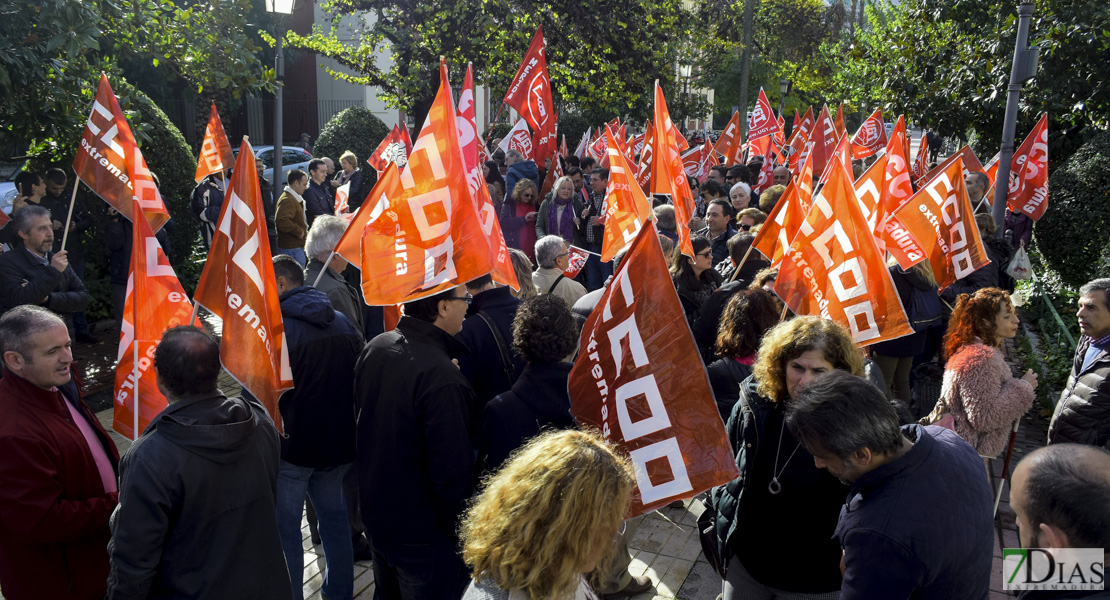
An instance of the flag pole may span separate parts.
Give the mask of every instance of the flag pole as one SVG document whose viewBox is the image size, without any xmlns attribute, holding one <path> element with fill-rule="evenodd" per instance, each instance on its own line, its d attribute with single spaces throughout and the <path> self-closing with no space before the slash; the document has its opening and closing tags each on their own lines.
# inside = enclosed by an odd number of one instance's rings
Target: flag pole
<svg viewBox="0 0 1110 600">
<path fill-rule="evenodd" d="M 335 254 L 334 248 L 329 255 L 328 259 L 324 263 L 322 268 L 312 285 L 313 288 L 317 287 L 324 274 L 329 267 L 331 261 Z"/>
<path fill-rule="evenodd" d="M 1000 481 L 994 505 L 994 510 L 993 515 L 997 516 L 1003 485 L 1008 478 L 1008 471 L 1013 451 L 1020 422 L 1020 418 L 1014 422 L 1012 427 Z"/>
<path fill-rule="evenodd" d="M 140 389 L 139 380 L 140 375 L 139 370 L 139 342 L 137 337 L 132 341 L 133 353 L 133 370 L 134 384 L 133 393 L 134 399 L 133 422 L 133 441 L 136 441 L 140 434 L 139 427 L 139 414 L 140 410 L 139 387 Z M 135 302 L 136 298 L 133 298 L 133 309 Z M 136 328 L 138 323 L 135 323 Z"/>
<path fill-rule="evenodd" d="M 785 320 L 787 313 L 789 307 L 784 302 L 784 306 L 782 312 L 781 311 L 779 322 L 783 322 Z"/>
<path fill-rule="evenodd" d="M 63 230 L 63 238 L 61 246 L 62 251 L 66 249 L 66 243 L 68 238 L 69 226 L 71 221 L 75 203 L 75 199 L 78 188 L 81 182 L 80 178 L 75 175 L 74 187 L 70 202 L 67 216 Z"/>
<path fill-rule="evenodd" d="M 191 327 L 196 320 L 197 320 L 199 312 L 199 304 L 194 297 L 193 302 L 193 308 L 192 313 L 190 319 L 188 323 Z"/>
</svg>

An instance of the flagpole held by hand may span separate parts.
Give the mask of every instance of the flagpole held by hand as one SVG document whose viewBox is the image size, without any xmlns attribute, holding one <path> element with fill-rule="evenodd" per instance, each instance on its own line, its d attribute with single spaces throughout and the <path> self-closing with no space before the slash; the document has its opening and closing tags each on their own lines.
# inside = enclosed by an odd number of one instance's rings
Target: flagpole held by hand
<svg viewBox="0 0 1110 600">
<path fill-rule="evenodd" d="M 753 244 L 749 246 L 742 259 L 734 271 L 731 280 L 735 281 L 740 271 L 746 262 L 752 250 L 754 244 L 753 240 Z"/>
<path fill-rule="evenodd" d="M 324 274 L 329 267 L 331 261 L 335 254 L 334 249 L 329 255 L 328 259 L 324 263 L 317 277 L 312 285 L 313 289 L 317 287 Z"/>
<path fill-rule="evenodd" d="M 70 223 L 71 221 L 74 208 L 76 193 L 81 182 L 80 178 L 75 177 L 73 192 L 71 196 L 67 217 L 63 229 L 63 237 L 61 246 L 61 250 L 65 250 L 68 237 Z"/>
<path fill-rule="evenodd" d="M 784 304 L 784 306 L 782 312 L 781 312 L 779 321 L 782 322 L 784 321 L 787 315 L 788 310 L 788 306 Z"/>
</svg>

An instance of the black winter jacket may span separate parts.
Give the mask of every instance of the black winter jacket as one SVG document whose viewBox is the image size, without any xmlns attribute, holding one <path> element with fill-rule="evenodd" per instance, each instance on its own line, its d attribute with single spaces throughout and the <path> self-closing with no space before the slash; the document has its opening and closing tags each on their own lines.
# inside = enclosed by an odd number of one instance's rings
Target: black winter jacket
<svg viewBox="0 0 1110 600">
<path fill-rule="evenodd" d="M 479 450 L 479 456 L 485 470 L 491 472 L 495 471 L 513 451 L 544 429 L 576 429 L 577 425 L 570 412 L 571 405 L 568 390 L 569 373 L 574 363 L 528 364 L 511 389 L 491 400 L 486 407 L 484 423 Z"/>
<path fill-rule="evenodd" d="M 1099 446 L 1110 450 L 1110 351 L 1104 350 L 1098 354 L 1087 369 L 1081 370 L 1083 361 L 1092 339 L 1085 335 L 1080 341 L 1076 351 L 1074 363 L 1065 388 L 1057 404 L 1049 428 L 1048 443 L 1078 443 Z"/>
<path fill-rule="evenodd" d="M 753 374 L 753 366 L 743 364 L 730 357 L 726 357 L 717 360 L 708 365 L 707 371 L 714 398 L 723 421 L 727 421 L 739 399 L 741 383 Z"/>
<path fill-rule="evenodd" d="M 323 215 L 334 215 L 334 201 L 328 191 L 323 185 L 319 185 L 311 181 L 303 196 L 305 203 L 305 211 L 307 223 L 310 228 L 316 216 Z M 328 185 L 325 179 L 325 185 Z"/>
<path fill-rule="evenodd" d="M 395 330 L 378 335 L 365 346 L 356 366 L 357 434 L 357 461 L 361 514 L 374 544 L 403 544 L 456 543 L 457 520 L 473 490 L 474 454 L 469 432 L 473 390 L 451 360 L 466 352 L 464 344 L 433 324 L 404 315 Z"/>
<path fill-rule="evenodd" d="M 64 272 L 60 272 L 48 264 L 44 265 L 24 247 L 20 246 L 11 251 L 0 254 L 0 310 L 5 311 L 14 307 L 27 304 L 42 306 L 69 319 L 68 314 L 84 311 L 90 299 L 83 283 L 71 266 L 67 266 Z M 49 253 L 47 260 L 51 259 L 54 255 Z M 23 281 L 29 282 L 24 286 Z"/>
<path fill-rule="evenodd" d="M 311 287 L 303 286 L 285 292 L 279 297 L 295 387 L 285 392 L 279 400 L 285 436 L 281 444 L 281 460 L 300 466 L 323 469 L 351 463 L 355 458 L 355 428 L 354 367 L 362 346 L 361 334 L 345 316 L 334 309 L 324 293 Z"/>
<path fill-rule="evenodd" d="M 459 369 L 471 385 L 476 395 L 472 415 L 472 428 L 476 433 L 481 431 L 482 413 L 487 402 L 499 394 L 508 391 L 525 367 L 524 361 L 512 347 L 512 322 L 522 301 L 513 296 L 509 287 L 499 287 L 476 294 L 467 312 L 462 331 L 455 337 L 466 346 L 469 352 L 459 357 Z M 506 374 L 500 348 L 488 324 L 478 315 L 481 311 L 491 320 L 504 341 L 512 368 L 511 376 Z"/>
<path fill-rule="evenodd" d="M 108 600 L 191 598 L 292 599 L 292 590 L 277 529 L 276 500 L 279 465 L 279 436 L 261 404 L 216 393 L 184 397 L 164 409 L 120 461 L 120 503 L 111 517 L 112 539 L 108 546 L 111 563 L 107 596 Z"/>
</svg>

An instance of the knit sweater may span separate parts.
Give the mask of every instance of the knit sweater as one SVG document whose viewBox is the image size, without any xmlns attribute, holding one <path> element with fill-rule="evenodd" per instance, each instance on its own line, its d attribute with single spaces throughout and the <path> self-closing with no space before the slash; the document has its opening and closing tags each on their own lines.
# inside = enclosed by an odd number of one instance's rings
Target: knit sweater
<svg viewBox="0 0 1110 600">
<path fill-rule="evenodd" d="M 941 395 L 954 419 L 956 432 L 973 446 L 982 456 L 996 457 L 1005 449 L 1013 423 L 1030 408 L 1035 396 L 1033 388 L 1028 382 L 1014 377 L 999 350 L 980 343 L 972 343 L 961 347 L 946 363 Z"/>
</svg>

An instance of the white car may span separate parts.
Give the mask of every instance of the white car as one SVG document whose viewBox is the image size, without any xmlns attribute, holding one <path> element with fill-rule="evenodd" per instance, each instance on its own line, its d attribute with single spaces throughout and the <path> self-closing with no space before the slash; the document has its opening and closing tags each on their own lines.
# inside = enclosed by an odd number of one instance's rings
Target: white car
<svg viewBox="0 0 1110 600">
<path fill-rule="evenodd" d="M 281 180 L 283 185 L 288 172 L 295 169 L 299 169 L 307 173 L 309 162 L 313 159 L 312 155 L 302 148 L 291 146 L 282 146 L 282 173 Z M 263 177 L 272 184 L 274 147 L 270 145 L 253 146 L 256 162 L 264 168 Z M 233 148 L 233 153 L 237 158 L 238 148 Z"/>
<path fill-rule="evenodd" d="M 885 122 L 884 124 L 886 132 L 888 139 L 892 135 L 894 127 L 894 124 L 889 122 Z"/>
<path fill-rule="evenodd" d="M 25 162 L 24 160 L 18 160 L 0 159 L 0 209 L 3 213 L 8 215 L 12 212 L 13 202 L 18 195 L 18 191 L 14 182 L 16 177 L 23 169 Z"/>
</svg>

